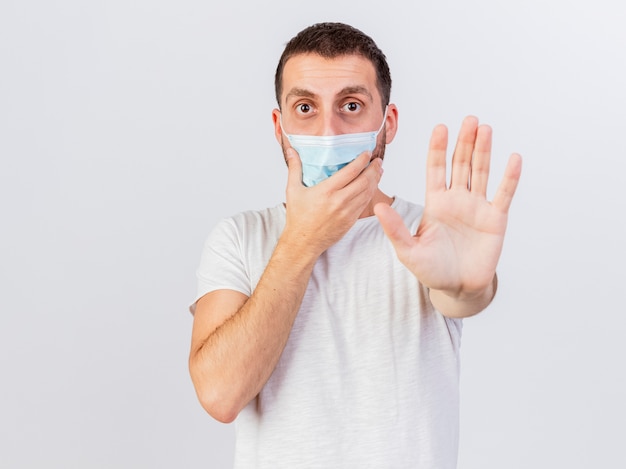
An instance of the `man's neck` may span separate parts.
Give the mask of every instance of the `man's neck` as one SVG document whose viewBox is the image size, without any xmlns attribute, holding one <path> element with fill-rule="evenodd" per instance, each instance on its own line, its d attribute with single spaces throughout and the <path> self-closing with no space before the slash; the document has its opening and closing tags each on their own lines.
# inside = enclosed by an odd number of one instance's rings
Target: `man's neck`
<svg viewBox="0 0 626 469">
<path fill-rule="evenodd" d="M 388 205 L 392 205 L 394 198 L 387 195 L 383 193 L 380 189 L 376 189 L 376 191 L 370 202 L 363 211 L 359 217 L 360 218 L 364 218 L 369 217 L 374 215 L 374 206 L 379 203 L 384 203 Z"/>
</svg>

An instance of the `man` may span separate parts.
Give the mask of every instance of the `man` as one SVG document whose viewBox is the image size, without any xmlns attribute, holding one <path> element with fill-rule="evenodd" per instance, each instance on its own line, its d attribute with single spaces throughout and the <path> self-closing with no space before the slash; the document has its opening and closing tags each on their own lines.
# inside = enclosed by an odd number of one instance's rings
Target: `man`
<svg viewBox="0 0 626 469">
<path fill-rule="evenodd" d="M 503 243 L 508 210 L 520 176 L 521 158 L 513 154 L 492 203 L 486 200 L 492 131 L 471 116 L 464 120 L 453 156 L 451 182 L 446 184 L 447 131 L 443 125 L 434 128 L 428 154 L 425 208 L 390 196 L 379 190 L 385 146 L 395 138 L 399 111 L 390 101 L 391 79 L 385 57 L 369 36 L 345 24 L 325 23 L 306 28 L 287 44 L 276 71 L 277 108 L 272 113 L 276 136 L 288 165 L 286 203 L 262 211 L 246 212 L 222 221 L 208 237 L 198 272 L 198 298 L 192 307 L 194 318 L 189 368 L 200 402 L 210 415 L 224 423 L 237 419 L 236 468 L 452 468 L 456 466 L 458 439 L 458 356 L 463 318 L 481 312 L 492 300 L 496 287 L 495 271 Z M 342 149 L 354 145 L 363 147 L 347 161 Z"/>
</svg>

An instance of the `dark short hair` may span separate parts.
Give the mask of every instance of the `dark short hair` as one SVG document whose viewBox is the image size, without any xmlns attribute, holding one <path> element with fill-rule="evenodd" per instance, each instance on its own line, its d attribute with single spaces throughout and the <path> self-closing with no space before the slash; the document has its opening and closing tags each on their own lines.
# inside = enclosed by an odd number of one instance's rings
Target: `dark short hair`
<svg viewBox="0 0 626 469">
<path fill-rule="evenodd" d="M 390 71 L 384 54 L 370 37 L 359 30 L 346 24 L 333 22 L 325 22 L 309 26 L 300 32 L 288 42 L 282 54 L 277 67 L 275 77 L 275 92 L 279 109 L 281 105 L 280 100 L 282 92 L 282 82 L 284 67 L 290 57 L 301 54 L 314 53 L 329 59 L 347 55 L 359 55 L 371 61 L 376 71 L 378 89 L 381 96 L 383 108 L 390 103 L 391 83 Z"/>
</svg>

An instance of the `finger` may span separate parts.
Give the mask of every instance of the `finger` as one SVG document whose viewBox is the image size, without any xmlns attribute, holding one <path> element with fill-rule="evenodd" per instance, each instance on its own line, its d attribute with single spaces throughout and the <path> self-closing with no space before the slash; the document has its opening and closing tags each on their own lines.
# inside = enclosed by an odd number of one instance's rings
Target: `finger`
<svg viewBox="0 0 626 469">
<path fill-rule="evenodd" d="M 374 212 L 378 219 L 387 237 L 389 238 L 397 253 L 399 258 L 401 258 L 401 253 L 405 252 L 411 247 L 413 238 L 400 215 L 395 210 L 385 203 L 378 203 L 374 208 Z"/>
<path fill-rule="evenodd" d="M 469 181 L 470 171 L 475 144 L 478 125 L 478 119 L 473 116 L 468 116 L 463 120 L 452 159 L 452 166 L 450 187 L 465 188 L 469 188 Z"/>
<path fill-rule="evenodd" d="M 487 187 L 489 175 L 492 144 L 492 130 L 490 126 L 486 125 L 480 125 L 477 130 L 476 141 L 471 167 L 470 186 L 471 192 L 482 196 L 486 198 Z"/>
<path fill-rule="evenodd" d="M 382 162 L 381 158 L 375 158 L 360 174 L 347 185 L 339 190 L 346 201 L 354 204 L 358 206 L 369 203 L 379 183 L 383 173 Z"/>
<path fill-rule="evenodd" d="M 428 156 L 426 162 L 426 192 L 446 190 L 446 153 L 448 149 L 448 129 L 445 125 L 441 124 L 434 128 L 430 138 L 430 142 L 428 146 Z"/>
<path fill-rule="evenodd" d="M 367 165 L 357 177 L 354 181 L 355 181 L 361 178 L 367 179 L 371 183 L 376 186 L 379 182 L 381 178 L 384 171 L 382 165 L 384 161 L 380 158 L 375 158 L 369 161 Z"/>
<path fill-rule="evenodd" d="M 302 180 L 302 164 L 299 156 L 296 150 L 291 147 L 285 149 L 285 158 L 288 168 L 288 177 L 287 188 L 291 190 L 297 188 L 304 187 Z"/>
<path fill-rule="evenodd" d="M 367 151 L 362 153 L 356 158 L 338 171 L 331 177 L 319 183 L 335 188 L 333 189 L 340 189 L 346 186 L 359 176 L 368 165 L 371 157 L 371 152 Z"/>
<path fill-rule="evenodd" d="M 521 174 L 522 164 L 521 155 L 513 153 L 510 157 L 506 167 L 504 175 L 495 195 L 492 204 L 504 212 L 508 212 L 510 206 L 518 185 Z"/>
<path fill-rule="evenodd" d="M 434 192 L 441 191 L 446 189 L 446 157 L 448 138 L 448 131 L 445 125 L 438 125 L 433 130 L 430 141 L 427 159 L 426 176 L 426 185 L 427 199 L 429 192 Z"/>
</svg>

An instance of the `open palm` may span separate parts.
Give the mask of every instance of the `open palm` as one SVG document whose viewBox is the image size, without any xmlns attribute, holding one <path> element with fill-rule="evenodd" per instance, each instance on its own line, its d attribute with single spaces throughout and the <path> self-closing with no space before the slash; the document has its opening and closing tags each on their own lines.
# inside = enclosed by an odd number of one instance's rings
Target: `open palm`
<svg viewBox="0 0 626 469">
<path fill-rule="evenodd" d="M 521 157 L 516 154 L 511 155 L 502 180 L 492 201 L 487 200 L 486 195 L 491 153 L 491 128 L 485 125 L 479 126 L 476 118 L 470 115 L 463 122 L 453 156 L 450 185 L 446 184 L 446 155 L 448 138 L 446 126 L 440 125 L 433 130 L 428 152 L 426 195 L 423 217 L 416 233 L 410 233 L 397 213 L 387 205 L 380 204 L 376 206 L 375 211 L 399 258 L 425 286 L 457 297 L 485 290 L 492 282 L 503 245 L 509 208 L 521 174 Z"/>
</svg>

